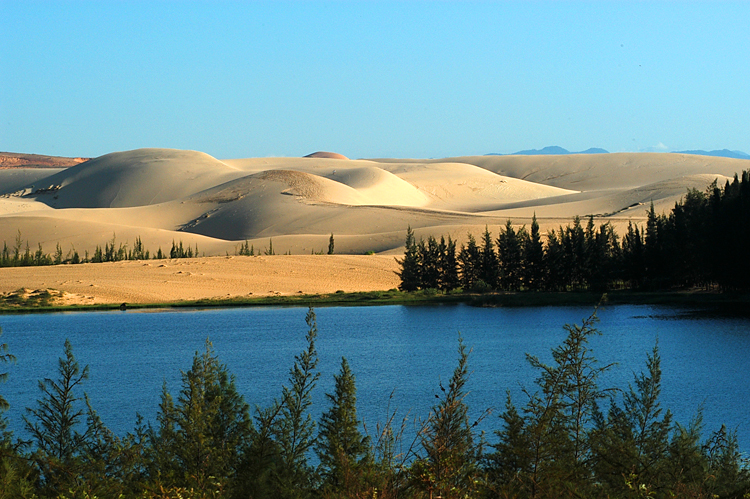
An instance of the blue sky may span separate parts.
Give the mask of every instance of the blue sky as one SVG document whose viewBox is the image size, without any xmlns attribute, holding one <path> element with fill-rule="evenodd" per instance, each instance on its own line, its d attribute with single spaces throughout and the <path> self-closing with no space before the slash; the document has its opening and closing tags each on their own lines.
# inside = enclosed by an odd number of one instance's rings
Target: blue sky
<svg viewBox="0 0 750 499">
<path fill-rule="evenodd" d="M 556 144 L 574 151 L 596 146 L 615 151 L 706 149 L 726 148 L 750 151 L 750 2 L 549 2 L 382 2 L 378 1 L 296 2 L 64 1 L 0 0 L 0 150 L 68 156 L 92 156 L 142 147 L 165 147 L 200 150 L 219 158 L 304 155 L 319 150 L 335 151 L 350 157 L 430 157 L 511 152 Z"/>
</svg>

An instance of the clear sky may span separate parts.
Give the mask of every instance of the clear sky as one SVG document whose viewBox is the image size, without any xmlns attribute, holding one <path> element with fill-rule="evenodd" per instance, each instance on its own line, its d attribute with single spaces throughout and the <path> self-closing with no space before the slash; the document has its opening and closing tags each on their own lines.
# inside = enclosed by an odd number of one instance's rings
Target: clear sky
<svg viewBox="0 0 750 499">
<path fill-rule="evenodd" d="M 381 1 L 298 2 L 68 1 L 0 0 L 0 151 L 91 157 L 145 146 L 200 150 L 218 158 L 304 155 L 318 150 L 335 151 L 352 158 L 383 157 L 437 157 L 511 152 L 556 144 L 574 152 L 596 146 L 612 151 L 727 149 L 750 151 L 750 2 L 617 2 L 613 1 L 435 2 Z"/>
</svg>

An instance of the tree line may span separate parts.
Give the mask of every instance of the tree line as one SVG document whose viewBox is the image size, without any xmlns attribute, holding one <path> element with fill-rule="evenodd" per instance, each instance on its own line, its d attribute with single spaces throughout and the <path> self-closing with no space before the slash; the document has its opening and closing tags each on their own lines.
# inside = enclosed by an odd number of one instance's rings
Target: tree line
<svg viewBox="0 0 750 499">
<path fill-rule="evenodd" d="M 459 337 L 456 366 L 446 386 L 436 386 L 436 402 L 412 441 L 405 441 L 403 426 L 392 416 L 368 435 L 358 417 L 355 377 L 344 357 L 332 393 L 326 394 L 327 407 L 318 419 L 311 414 L 311 395 L 319 379 L 316 316 L 311 308 L 307 315 L 306 347 L 295 357 L 288 380 L 275 401 L 268 406 L 251 408 L 236 388 L 234 375 L 221 363 L 208 339 L 203 352 L 196 352 L 189 370 L 182 373 L 180 391 L 173 396 L 164 385 L 155 423 L 138 418 L 133 431 L 120 438 L 107 429 L 80 388 L 91 373 L 75 359 L 70 342 L 66 340 L 55 378 L 39 381 L 40 399 L 22 418 L 30 440 L 14 439 L 2 417 L 0 498 L 469 498 L 476 498 L 745 497 L 750 491 L 750 473 L 740 454 L 736 436 L 724 426 L 703 439 L 700 414 L 686 427 L 674 421 L 671 412 L 660 405 L 661 377 L 660 358 L 657 346 L 647 358 L 645 368 L 626 389 L 602 388 L 598 380 L 614 366 L 598 364 L 587 344 L 597 334 L 595 313 L 580 325 L 566 325 L 566 339 L 552 350 L 552 363 L 548 365 L 531 355 L 527 358 L 538 374 L 533 386 L 525 389 L 520 407 L 507 395 L 490 441 L 478 433 L 467 403 L 470 351 Z M 0 362 L 15 360 L 2 344 Z M 0 408 L 7 409 L 7 402 L 0 396 Z"/>
<path fill-rule="evenodd" d="M 32 251 L 28 241 L 24 243 L 19 229 L 13 245 L 9 247 L 6 240 L 0 253 L 0 267 L 46 266 L 51 265 L 110 262 L 134 260 L 194 258 L 201 256 L 197 243 L 194 247 L 173 240 L 169 252 L 162 251 L 161 246 L 154 254 L 145 248 L 140 237 L 136 237 L 133 247 L 129 249 L 126 243 L 117 243 L 116 236 L 102 246 L 98 244 L 91 255 L 86 250 L 82 257 L 74 247 L 65 254 L 58 242 L 55 251 L 52 255 L 44 251 L 42 244 L 38 243 L 37 249 Z M 244 256 L 276 255 L 271 238 L 268 246 L 264 249 L 257 249 L 246 240 L 235 248 L 235 255 Z M 332 233 L 329 239 L 327 255 L 334 254 L 334 238 Z M 323 254 L 323 250 L 317 253 L 312 249 L 312 254 Z M 290 249 L 286 254 L 291 254 Z"/>
<path fill-rule="evenodd" d="M 201 256 L 196 242 L 195 247 L 185 246 L 181 240 L 177 242 L 173 241 L 169 252 L 163 252 L 160 246 L 154 254 L 145 248 L 140 237 L 136 237 L 132 248 L 128 248 L 128 244 L 118 243 L 115 235 L 103 246 L 97 245 L 92 255 L 86 250 L 82 257 L 75 248 L 71 248 L 66 254 L 58 242 L 54 254 L 46 253 L 39 242 L 36 251 L 32 251 L 28 241 L 24 243 L 19 229 L 12 248 L 4 241 L 2 251 L 0 251 L 0 267 L 46 266 L 51 265 L 110 262 L 134 260 L 191 258 Z"/>
<path fill-rule="evenodd" d="M 495 240 L 487 227 L 479 242 L 469 233 L 467 243 L 458 249 L 452 238 L 430 236 L 417 242 L 411 227 L 407 229 L 404 257 L 399 260 L 400 290 L 407 291 L 422 289 L 478 291 L 505 290 L 555 291 L 578 290 L 604 291 L 613 289 L 658 290 L 693 287 L 716 288 L 723 291 L 747 291 L 750 287 L 750 260 L 746 257 L 750 244 L 750 172 L 746 171 L 721 187 L 715 181 L 703 192 L 691 188 L 668 214 L 657 214 L 651 202 L 645 227 L 630 223 L 621 239 L 608 222 L 596 226 L 592 215 L 585 224 L 577 216 L 570 225 L 548 231 L 544 242 L 535 215 L 529 227 L 514 228 L 509 219 Z"/>
</svg>

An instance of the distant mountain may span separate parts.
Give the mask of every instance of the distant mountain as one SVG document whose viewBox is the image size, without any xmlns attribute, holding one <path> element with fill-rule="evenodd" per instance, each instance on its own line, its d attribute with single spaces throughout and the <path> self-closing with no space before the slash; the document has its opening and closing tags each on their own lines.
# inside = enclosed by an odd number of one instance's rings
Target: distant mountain
<svg viewBox="0 0 750 499">
<path fill-rule="evenodd" d="M 750 155 L 744 152 L 740 151 L 733 151 L 726 149 L 716 150 L 709 151 L 701 150 L 697 150 L 675 151 L 677 153 L 710 156 L 731 158 L 740 159 L 745 159 L 750 160 Z"/>
<path fill-rule="evenodd" d="M 509 155 L 556 155 L 579 154 L 605 154 L 609 152 L 601 148 L 590 148 L 584 151 L 576 152 L 572 152 L 558 146 L 548 146 L 541 149 L 535 149 L 519 151 Z M 491 153 L 490 155 L 504 155 L 499 153 Z"/>
<path fill-rule="evenodd" d="M 542 149 L 538 150 L 539 149 L 524 150 L 512 154 L 514 155 L 553 155 L 570 154 L 570 151 L 558 146 L 547 146 Z"/>
<path fill-rule="evenodd" d="M 574 154 L 607 154 L 610 152 L 606 150 L 601 148 L 590 148 L 586 150 L 576 153 L 571 153 Z"/>
</svg>

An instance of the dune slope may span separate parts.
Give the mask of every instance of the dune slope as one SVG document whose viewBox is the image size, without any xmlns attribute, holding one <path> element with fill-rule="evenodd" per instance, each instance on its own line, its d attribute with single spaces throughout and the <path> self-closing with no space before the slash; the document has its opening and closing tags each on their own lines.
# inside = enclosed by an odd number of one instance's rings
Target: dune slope
<svg viewBox="0 0 750 499">
<path fill-rule="evenodd" d="M 245 239 L 257 249 L 267 249 L 272 241 L 276 252 L 306 253 L 323 251 L 331 234 L 336 235 L 336 253 L 382 252 L 400 254 L 405 228 L 411 225 L 420 237 L 445 234 L 463 241 L 470 230 L 476 234 L 486 226 L 495 234 L 508 218 L 522 225 L 536 215 L 543 229 L 567 223 L 572 217 L 592 215 L 622 228 L 629 220 L 640 224 L 651 201 L 658 211 L 668 210 L 691 188 L 702 190 L 715 179 L 721 184 L 750 166 L 749 161 L 682 154 L 641 154 L 631 153 L 552 156 L 473 156 L 432 160 L 410 159 L 350 160 L 335 153 L 316 153 L 304 158 L 256 158 L 219 160 L 201 152 L 166 149 L 141 149 L 108 154 L 64 169 L 28 171 L 11 176 L 0 170 L 0 225 L 0 240 L 12 243 L 19 231 L 32 248 L 41 243 L 47 252 L 52 252 L 56 244 L 84 253 L 113 239 L 130 246 L 138 236 L 152 252 L 170 247 L 172 241 L 198 246 L 206 255 L 234 254 Z"/>
</svg>

